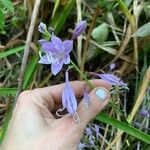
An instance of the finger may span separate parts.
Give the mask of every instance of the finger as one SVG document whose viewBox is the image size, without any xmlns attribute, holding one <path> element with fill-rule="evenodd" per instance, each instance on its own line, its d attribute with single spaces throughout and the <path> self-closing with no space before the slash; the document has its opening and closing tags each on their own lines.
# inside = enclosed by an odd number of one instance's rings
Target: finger
<svg viewBox="0 0 150 150">
<path fill-rule="evenodd" d="M 49 87 L 42 88 L 39 90 L 40 96 L 41 94 L 44 98 L 45 96 L 45 99 L 49 99 L 50 95 L 51 96 L 56 104 L 61 104 L 62 94 L 62 92 L 64 88 L 64 84 L 60 84 L 58 85 L 51 86 Z M 83 88 L 86 82 L 84 81 L 72 81 L 74 82 L 70 82 L 73 88 L 77 99 L 79 99 L 83 96 L 84 88 Z M 94 79 L 96 80 L 90 80 L 95 87 L 100 87 L 102 86 L 109 89 L 110 87 L 111 89 L 111 85 L 102 80 L 98 79 Z M 88 92 L 89 91 L 92 89 L 88 88 Z"/>
<path fill-rule="evenodd" d="M 93 119 L 96 115 L 102 111 L 107 104 L 109 100 L 110 96 L 108 89 L 107 89 L 103 87 L 99 87 L 95 88 L 89 93 L 90 103 L 88 107 L 86 106 L 84 101 L 82 100 L 79 105 L 77 109 L 77 112 L 80 119 L 80 122 L 78 130 L 81 132 L 83 132 L 84 129 L 87 125 L 89 121 Z"/>
</svg>

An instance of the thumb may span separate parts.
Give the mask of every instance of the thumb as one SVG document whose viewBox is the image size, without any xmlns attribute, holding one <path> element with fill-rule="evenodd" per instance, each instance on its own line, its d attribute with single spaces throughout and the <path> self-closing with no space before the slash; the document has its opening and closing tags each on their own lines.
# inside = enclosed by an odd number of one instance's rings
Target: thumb
<svg viewBox="0 0 150 150">
<path fill-rule="evenodd" d="M 94 88 L 89 94 L 90 103 L 88 107 L 85 104 L 84 100 L 81 101 L 78 107 L 77 112 L 79 116 L 80 120 L 80 122 L 79 126 L 78 126 L 80 131 L 83 132 L 85 127 L 86 127 L 89 121 L 93 119 L 96 115 L 102 111 L 107 104 L 109 100 L 110 96 L 110 94 L 108 90 L 106 88 L 102 87 L 96 87 L 98 88 Z"/>
</svg>

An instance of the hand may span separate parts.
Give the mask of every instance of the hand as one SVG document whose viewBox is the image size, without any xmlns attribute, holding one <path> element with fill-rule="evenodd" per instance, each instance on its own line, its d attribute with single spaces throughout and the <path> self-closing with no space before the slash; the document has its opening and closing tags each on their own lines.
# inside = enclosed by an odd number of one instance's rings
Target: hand
<svg viewBox="0 0 150 150">
<path fill-rule="evenodd" d="M 68 114 L 61 118 L 56 119 L 53 114 L 58 108 L 62 108 L 61 105 L 61 94 L 65 84 L 56 85 L 54 86 L 27 91 L 22 92 L 19 97 L 15 108 L 13 112 L 5 138 L 1 146 L 1 150 L 30 150 L 28 149 L 37 150 L 61 150 L 59 149 L 66 150 L 73 150 L 77 149 L 80 140 L 82 136 L 84 130 L 89 121 L 95 117 L 105 107 L 108 102 L 109 94 L 108 90 L 111 86 L 101 80 L 92 80 L 92 82 L 96 88 L 89 92 L 90 100 L 90 104 L 89 108 L 86 108 L 82 100 L 79 104 L 77 110 L 80 120 L 79 126 L 74 126 L 72 122 L 73 122 L 73 117 L 69 116 Z M 83 87 L 86 82 L 79 81 L 75 81 L 70 83 L 75 91 L 76 98 L 79 100 L 83 97 Z M 100 88 L 102 87 L 107 89 Z"/>
</svg>

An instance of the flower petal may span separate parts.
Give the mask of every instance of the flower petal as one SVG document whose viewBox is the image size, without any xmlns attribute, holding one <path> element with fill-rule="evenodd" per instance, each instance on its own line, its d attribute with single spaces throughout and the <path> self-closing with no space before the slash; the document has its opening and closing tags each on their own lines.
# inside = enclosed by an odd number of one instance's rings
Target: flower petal
<svg viewBox="0 0 150 150">
<path fill-rule="evenodd" d="M 62 69 L 63 65 L 63 61 L 55 63 L 52 63 L 51 68 L 52 74 L 55 75 Z"/>
<path fill-rule="evenodd" d="M 122 80 L 117 77 L 111 74 L 97 74 L 100 78 L 112 85 L 123 86 L 127 86 L 127 84 L 122 81 L 120 81 Z"/>
<path fill-rule="evenodd" d="M 69 54 L 67 55 L 65 55 L 63 61 L 64 64 L 69 64 L 70 62 L 70 58 Z"/>
<path fill-rule="evenodd" d="M 55 47 L 55 49 L 59 50 L 57 51 L 62 51 L 63 47 L 63 43 L 61 39 L 55 36 L 52 36 L 51 41 L 54 45 Z"/>
<path fill-rule="evenodd" d="M 53 43 L 51 42 L 44 42 L 42 45 L 42 50 L 46 53 L 50 52 L 54 52 L 57 51 L 55 48 Z"/>
<path fill-rule="evenodd" d="M 68 93 L 69 99 L 67 101 L 67 107 L 66 108 L 69 113 L 69 114 L 73 116 L 77 108 L 77 102 L 74 91 L 73 90 L 71 86 L 69 85 L 68 89 Z"/>
<path fill-rule="evenodd" d="M 86 21 L 82 21 L 78 23 L 75 28 L 73 32 L 72 38 L 73 40 L 82 34 L 86 28 L 87 24 L 87 22 Z"/>
<path fill-rule="evenodd" d="M 45 55 L 41 57 L 38 63 L 43 64 L 50 64 L 52 63 L 48 60 L 47 55 Z"/>
<path fill-rule="evenodd" d="M 72 51 L 73 47 L 73 41 L 71 40 L 65 40 L 64 42 L 63 40 L 63 45 L 65 49 L 65 53 L 69 53 L 68 54 Z"/>
</svg>

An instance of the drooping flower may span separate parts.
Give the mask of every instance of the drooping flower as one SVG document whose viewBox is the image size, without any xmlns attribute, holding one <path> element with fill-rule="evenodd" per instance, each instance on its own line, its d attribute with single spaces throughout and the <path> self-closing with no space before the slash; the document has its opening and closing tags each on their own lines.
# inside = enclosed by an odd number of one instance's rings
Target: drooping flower
<svg viewBox="0 0 150 150">
<path fill-rule="evenodd" d="M 70 58 L 69 54 L 73 48 L 73 41 L 71 40 L 67 40 L 63 41 L 59 38 L 55 36 L 52 36 L 51 41 L 52 42 L 46 42 L 42 43 L 42 49 L 46 55 L 42 56 L 40 60 L 39 59 L 39 63 L 44 64 L 51 64 L 51 70 L 54 76 L 55 75 L 62 69 L 64 63 L 65 64 L 69 64 L 70 62 Z"/>
<path fill-rule="evenodd" d="M 114 75 L 105 73 L 103 74 L 93 73 L 93 72 L 90 74 L 95 75 L 99 77 L 103 80 L 112 85 L 117 86 L 122 86 L 127 87 L 127 84 L 125 83 L 119 78 Z"/>
<path fill-rule="evenodd" d="M 68 69 L 65 74 L 66 81 L 64 89 L 62 93 L 62 100 L 63 108 L 66 108 L 69 114 L 72 116 L 76 113 L 77 105 L 77 101 L 75 95 L 75 94 L 72 87 L 69 82 L 69 80 Z"/>
<path fill-rule="evenodd" d="M 87 24 L 87 22 L 86 21 L 82 21 L 78 23 L 75 28 L 73 32 L 72 39 L 73 40 L 77 38 L 79 36 L 85 31 Z"/>
</svg>

